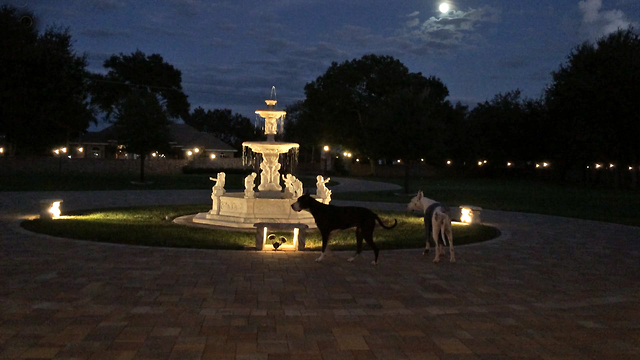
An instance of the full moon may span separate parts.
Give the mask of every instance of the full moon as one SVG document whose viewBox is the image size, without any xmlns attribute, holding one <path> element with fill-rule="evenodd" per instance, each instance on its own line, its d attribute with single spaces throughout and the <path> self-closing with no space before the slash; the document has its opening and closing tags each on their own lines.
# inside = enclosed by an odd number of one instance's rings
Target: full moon
<svg viewBox="0 0 640 360">
<path fill-rule="evenodd" d="M 441 13 L 447 13 L 450 9 L 450 7 L 448 3 L 442 3 L 439 5 L 439 9 Z"/>
</svg>

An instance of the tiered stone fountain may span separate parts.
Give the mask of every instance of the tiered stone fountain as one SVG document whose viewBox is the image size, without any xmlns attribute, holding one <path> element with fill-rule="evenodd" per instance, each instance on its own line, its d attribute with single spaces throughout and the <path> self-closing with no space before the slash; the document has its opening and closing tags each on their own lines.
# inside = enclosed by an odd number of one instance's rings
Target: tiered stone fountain
<svg viewBox="0 0 640 360">
<path fill-rule="evenodd" d="M 216 182 L 212 189 L 212 208 L 209 212 L 197 214 L 193 219 L 194 223 L 238 229 L 251 229 L 258 223 L 304 224 L 312 228 L 316 226 L 311 214 L 305 211 L 297 212 L 292 210 L 291 205 L 303 192 L 303 183 L 292 174 L 280 175 L 281 166 L 279 159 L 281 154 L 287 154 L 299 148 L 299 144 L 274 141 L 278 130 L 278 122 L 283 120 L 286 112 L 275 110 L 276 100 L 266 100 L 267 109 L 255 111 L 259 116 L 264 119 L 267 141 L 244 142 L 243 146 L 259 156 L 257 158 L 262 160 L 259 166 L 260 182 L 255 192 L 255 180 L 258 176 L 255 172 L 245 178 L 245 192 L 228 192 L 224 189 L 225 173 L 218 173 L 217 177 L 210 179 Z M 319 201 L 329 204 L 331 192 L 325 185 L 328 180 L 318 176 L 316 197 Z M 284 191 L 281 185 L 281 177 L 285 186 Z M 297 150 L 293 156 L 297 156 Z"/>
</svg>

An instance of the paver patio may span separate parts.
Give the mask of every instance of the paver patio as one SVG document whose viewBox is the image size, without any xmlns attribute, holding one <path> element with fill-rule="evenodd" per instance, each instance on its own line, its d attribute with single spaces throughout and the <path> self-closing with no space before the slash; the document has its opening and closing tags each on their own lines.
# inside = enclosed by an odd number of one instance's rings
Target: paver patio
<svg viewBox="0 0 640 360">
<path fill-rule="evenodd" d="M 442 359 L 640 359 L 640 228 L 549 216 L 484 210 L 483 221 L 501 229 L 502 237 L 486 243 L 456 247 L 457 263 L 434 264 L 418 250 L 381 251 L 379 266 L 371 266 L 372 252 L 366 251 L 353 264 L 346 261 L 352 252 L 334 252 L 322 263 L 314 262 L 317 252 L 265 252 L 172 249 L 123 246 L 69 240 L 30 233 L 18 227 L 20 217 L 37 211 L 37 200 L 53 195 L 63 197 L 66 209 L 140 204 L 207 202 L 209 191 L 125 191 L 121 192 L 0 193 L 0 359 Z"/>
</svg>

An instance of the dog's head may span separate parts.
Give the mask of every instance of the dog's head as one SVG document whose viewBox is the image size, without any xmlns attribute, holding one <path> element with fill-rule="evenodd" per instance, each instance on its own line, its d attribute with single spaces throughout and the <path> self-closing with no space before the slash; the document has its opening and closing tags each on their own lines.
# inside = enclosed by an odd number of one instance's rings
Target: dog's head
<svg viewBox="0 0 640 360">
<path fill-rule="evenodd" d="M 422 200 L 423 196 L 422 190 L 418 191 L 417 195 L 412 198 L 407 206 L 406 211 L 407 212 L 409 213 L 414 211 L 423 212 L 425 211 L 425 209 L 421 200 Z"/>
<path fill-rule="evenodd" d="M 302 210 L 308 210 L 312 206 L 314 202 L 318 202 L 307 193 L 305 193 L 297 199 L 297 201 L 292 204 L 291 207 L 294 211 L 298 212 Z"/>
</svg>

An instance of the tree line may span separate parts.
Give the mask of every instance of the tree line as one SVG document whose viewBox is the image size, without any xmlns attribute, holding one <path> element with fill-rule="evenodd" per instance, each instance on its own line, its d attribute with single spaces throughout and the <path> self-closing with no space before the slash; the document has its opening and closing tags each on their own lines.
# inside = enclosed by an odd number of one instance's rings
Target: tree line
<svg viewBox="0 0 640 360">
<path fill-rule="evenodd" d="M 142 159 L 152 151 L 168 151 L 170 136 L 168 125 L 173 121 L 181 120 L 200 130 L 215 134 L 222 140 L 237 148 L 242 145 L 240 139 L 255 140 L 258 133 L 249 119 L 228 109 L 205 110 L 200 107 L 191 112 L 187 96 L 183 92 L 181 71 L 169 64 L 158 54 L 147 55 L 140 51 L 129 54 L 112 55 L 102 64 L 107 74 L 97 74 L 87 71 L 87 54 L 79 55 L 74 52 L 69 30 L 57 27 L 48 27 L 41 35 L 38 31 L 39 19 L 26 9 L 22 11 L 4 4 L 0 9 L 0 102 L 0 133 L 5 135 L 5 154 L 16 156 L 51 155 L 51 149 L 68 143 L 87 131 L 90 125 L 103 120 L 114 125 L 119 141 L 125 144 L 128 152 L 140 154 Z"/>
<path fill-rule="evenodd" d="M 633 28 L 619 30 L 599 39 L 594 43 L 586 42 L 576 47 L 552 75 L 552 81 L 538 99 L 524 98 L 520 89 L 498 94 L 494 98 L 478 104 L 472 109 L 460 103 L 451 104 L 447 87 L 436 77 L 411 72 L 399 61 L 389 56 L 367 55 L 359 59 L 332 64 L 325 73 L 305 86 L 305 99 L 289 107 L 285 134 L 288 140 L 300 142 L 303 152 L 313 153 L 324 145 L 339 144 L 370 163 L 373 175 L 379 159 L 400 160 L 404 163 L 407 181 L 413 167 L 425 162 L 442 167 L 455 167 L 460 170 L 477 173 L 519 173 L 543 170 L 560 181 L 589 181 L 605 178 L 610 184 L 617 185 L 620 179 L 625 179 L 628 186 L 635 187 L 640 166 L 640 72 L 640 37 Z"/>
<path fill-rule="evenodd" d="M 333 62 L 326 72 L 304 86 L 305 100 L 288 105 L 284 138 L 301 144 L 301 156 L 312 160 L 319 157 L 321 147 L 328 144 L 341 146 L 369 164 L 373 174 L 379 160 L 401 160 L 405 166 L 407 182 L 412 168 L 423 163 L 486 172 L 509 169 L 530 169 L 544 162 L 559 179 L 583 179 L 607 168 L 614 184 L 622 171 L 631 176 L 630 185 L 635 186 L 640 164 L 638 135 L 640 124 L 640 37 L 632 27 L 577 46 L 552 75 L 552 81 L 538 99 L 524 98 L 518 89 L 500 94 L 471 108 L 448 100 L 449 90 L 439 78 L 411 72 L 398 60 L 390 56 L 372 54 L 341 63 Z M 141 52 L 113 55 L 104 61 L 105 75 L 87 72 L 87 55 L 75 54 L 68 29 L 49 27 L 40 35 L 37 19 L 32 13 L 4 5 L 0 9 L 0 130 L 5 136 L 5 154 L 17 156 L 50 154 L 51 149 L 75 139 L 101 118 L 113 123 L 128 151 L 144 156 L 169 145 L 169 122 L 181 120 L 201 131 L 209 132 L 240 150 L 242 141 L 260 140 L 262 134 L 249 119 L 228 109 L 205 110 L 199 107 L 190 112 L 190 105 L 181 85 L 182 73 L 157 54 L 147 55 Z"/>
</svg>

